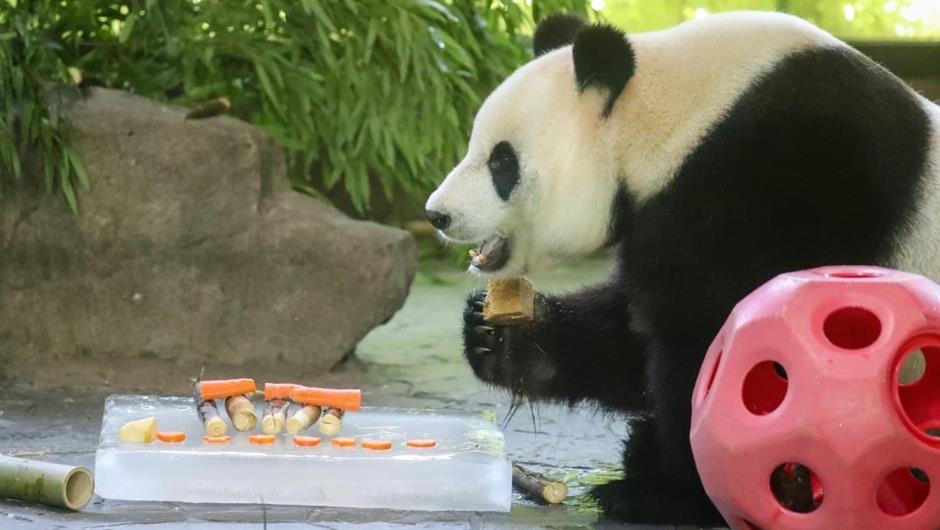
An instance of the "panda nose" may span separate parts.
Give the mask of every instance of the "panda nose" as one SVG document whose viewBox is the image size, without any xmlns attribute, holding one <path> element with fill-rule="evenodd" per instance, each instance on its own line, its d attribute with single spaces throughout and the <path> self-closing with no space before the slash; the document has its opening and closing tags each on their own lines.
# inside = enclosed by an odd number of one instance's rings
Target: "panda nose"
<svg viewBox="0 0 940 530">
<path fill-rule="evenodd" d="M 427 218 L 434 228 L 441 230 L 447 229 L 451 223 L 451 218 L 449 215 L 433 210 L 427 210 L 426 213 Z"/>
</svg>

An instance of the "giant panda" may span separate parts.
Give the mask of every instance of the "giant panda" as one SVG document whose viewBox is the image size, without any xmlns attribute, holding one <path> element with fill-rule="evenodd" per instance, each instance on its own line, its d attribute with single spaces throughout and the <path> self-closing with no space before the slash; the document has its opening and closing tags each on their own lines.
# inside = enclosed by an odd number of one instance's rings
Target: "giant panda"
<svg viewBox="0 0 940 530">
<path fill-rule="evenodd" d="M 829 264 L 873 264 L 917 272 L 940 281 L 940 109 L 876 63 L 824 31 L 791 15 L 744 12 L 707 16 L 661 31 L 627 36 L 618 29 L 560 14 L 540 22 L 533 36 L 534 59 L 516 70 L 485 100 L 474 121 L 466 155 L 426 201 L 427 217 L 446 240 L 477 244 L 488 259 L 470 268 L 484 278 L 515 277 L 611 246 L 617 250 L 609 279 L 565 296 L 537 295 L 535 323 L 501 327 L 482 320 L 480 291 L 469 296 L 464 312 L 464 353 L 477 378 L 534 401 L 573 403 L 587 401 L 633 418 L 623 454 L 624 477 L 591 491 L 608 516 L 635 523 L 718 524 L 722 521 L 700 486 L 689 446 L 691 394 L 704 352 L 737 300 L 779 273 Z"/>
</svg>

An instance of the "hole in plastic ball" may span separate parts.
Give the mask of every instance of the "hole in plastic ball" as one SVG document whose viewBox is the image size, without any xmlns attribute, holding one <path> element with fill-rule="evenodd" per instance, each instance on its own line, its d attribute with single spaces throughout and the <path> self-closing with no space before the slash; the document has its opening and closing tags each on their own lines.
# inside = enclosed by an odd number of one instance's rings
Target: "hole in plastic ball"
<svg viewBox="0 0 940 530">
<path fill-rule="evenodd" d="M 839 278 L 854 279 L 873 278 L 882 276 L 883 274 L 875 271 L 861 270 L 845 270 L 843 271 L 838 271 L 827 273 L 827 276 Z"/>
<path fill-rule="evenodd" d="M 898 384 L 904 386 L 915 384 L 922 379 L 926 371 L 926 360 L 923 351 L 918 348 L 907 353 L 901 363 L 900 369 L 898 373 Z"/>
<path fill-rule="evenodd" d="M 758 364 L 748 372 L 745 378 L 742 390 L 742 399 L 747 410 L 756 415 L 765 415 L 771 413 L 779 407 L 786 395 L 788 387 L 788 380 L 786 371 L 782 365 L 773 361 L 765 361 Z"/>
<path fill-rule="evenodd" d="M 930 491 L 930 481 L 928 475 L 918 468 L 898 468 L 887 475 L 882 482 L 877 493 L 877 502 L 879 507 L 884 513 L 894 516 L 902 516 L 910 514 L 919 508 L 926 500 Z"/>
<path fill-rule="evenodd" d="M 834 345 L 840 348 L 851 350 L 861 349 L 871 345 L 877 340 L 881 333 L 881 323 L 876 315 L 867 309 L 860 307 L 844 307 L 833 312 L 825 319 L 823 327 L 824 335 Z"/>
<path fill-rule="evenodd" d="M 770 479 L 770 485 L 773 495 L 783 508 L 796 513 L 809 513 L 815 510 L 822 504 L 824 495 L 821 479 L 808 467 L 799 463 L 788 462 L 777 466 L 772 473 Z"/>
<path fill-rule="evenodd" d="M 905 422 L 922 440 L 935 443 L 940 441 L 940 337 L 922 336 L 911 340 L 904 346 L 895 362 L 894 369 L 893 391 Z"/>
</svg>

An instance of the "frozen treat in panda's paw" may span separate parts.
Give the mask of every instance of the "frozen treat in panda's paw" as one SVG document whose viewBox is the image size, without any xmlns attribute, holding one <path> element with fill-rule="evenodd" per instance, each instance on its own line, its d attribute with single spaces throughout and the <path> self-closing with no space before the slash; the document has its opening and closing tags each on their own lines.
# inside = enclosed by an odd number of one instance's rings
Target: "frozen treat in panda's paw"
<svg viewBox="0 0 940 530">
<path fill-rule="evenodd" d="M 485 321 L 497 324 L 514 324 L 530 322 L 534 320 L 534 300 L 535 294 L 531 280 L 523 277 L 508 279 L 495 279 L 490 281 L 486 297 L 484 301 L 483 314 Z"/>
</svg>

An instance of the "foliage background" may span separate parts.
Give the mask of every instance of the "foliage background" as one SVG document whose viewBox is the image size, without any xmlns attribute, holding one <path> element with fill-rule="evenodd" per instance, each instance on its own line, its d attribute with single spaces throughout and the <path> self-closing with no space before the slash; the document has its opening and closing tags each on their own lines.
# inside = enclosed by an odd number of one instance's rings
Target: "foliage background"
<svg viewBox="0 0 940 530">
<path fill-rule="evenodd" d="M 791 11 L 846 38 L 911 38 L 940 36 L 940 2 L 929 0 L 846 1 L 762 0 L 207 0 L 0 0 L 0 194 L 21 183 L 60 192 L 74 210 L 81 200 L 75 189 L 89 184 L 80 161 L 68 146 L 68 125 L 62 115 L 63 106 L 78 95 L 67 68 L 80 70 L 85 84 L 119 88 L 178 105 L 191 106 L 215 96 L 231 98 L 233 114 L 267 129 L 288 151 L 293 186 L 314 195 L 325 195 L 350 213 L 387 219 L 397 210 L 416 212 L 426 194 L 461 156 L 475 112 L 485 94 L 528 57 L 529 37 L 535 20 L 553 11 L 574 11 L 610 21 L 630 31 L 657 29 L 712 12 L 743 8 Z M 34 153 L 33 167 L 26 163 L 27 153 Z"/>
</svg>

